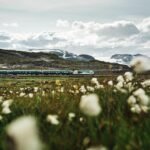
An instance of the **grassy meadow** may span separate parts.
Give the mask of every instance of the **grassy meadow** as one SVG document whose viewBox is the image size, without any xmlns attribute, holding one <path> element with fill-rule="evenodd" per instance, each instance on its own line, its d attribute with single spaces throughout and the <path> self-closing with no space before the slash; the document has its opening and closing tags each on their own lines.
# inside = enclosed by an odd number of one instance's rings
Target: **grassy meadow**
<svg viewBox="0 0 150 150">
<path fill-rule="evenodd" d="M 92 79 L 92 77 L 74 78 L 49 77 L 43 78 L 17 78 L 19 79 L 3 78 L 0 79 L 0 150 L 7 150 L 8 144 L 9 146 L 6 130 L 7 125 L 8 125 L 18 117 L 32 115 L 37 119 L 37 124 L 39 131 L 40 139 L 44 145 L 42 150 L 107 150 L 149 150 L 150 146 L 150 121 L 149 104 L 142 103 L 137 111 L 128 99 L 137 90 L 141 88 L 145 91 L 145 96 L 150 97 L 150 86 L 142 84 L 143 80 L 139 77 L 135 76 L 132 80 L 124 77 L 124 81 L 121 81 L 115 77 L 110 78 L 100 77 L 96 79 Z M 79 107 L 82 95 L 89 95 L 95 93 L 99 99 L 99 104 L 101 108 L 101 112 L 97 115 L 93 116 L 88 115 Z M 8 110 L 3 110 L 3 102 L 9 100 L 12 102 Z M 54 121 L 47 119 L 47 115 L 55 115 Z M 123 82 L 125 83 L 121 86 L 119 83 Z M 137 100 L 138 106 L 141 100 Z"/>
</svg>

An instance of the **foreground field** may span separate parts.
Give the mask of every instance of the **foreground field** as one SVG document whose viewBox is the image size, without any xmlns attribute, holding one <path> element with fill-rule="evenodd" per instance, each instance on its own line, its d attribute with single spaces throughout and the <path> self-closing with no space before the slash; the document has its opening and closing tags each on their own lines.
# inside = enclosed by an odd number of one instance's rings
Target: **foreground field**
<svg viewBox="0 0 150 150">
<path fill-rule="evenodd" d="M 148 150 L 150 147 L 150 128 L 149 130 L 150 121 L 149 104 L 150 88 L 149 79 L 145 82 L 139 77 L 133 77 L 131 73 L 127 73 L 123 76 L 119 76 L 117 79 L 113 78 L 93 78 L 89 77 L 85 78 L 45 78 L 11 79 L 0 79 L 0 150 L 6 150 L 11 145 L 12 150 L 12 145 L 17 148 L 17 141 L 15 138 L 10 140 L 11 137 L 8 138 L 9 133 L 7 130 L 8 125 L 13 121 L 19 117 L 26 116 L 32 116 L 36 117 L 40 140 L 43 145 L 43 150 L 82 150 L 86 149 L 91 150 L 113 150 Z"/>
</svg>

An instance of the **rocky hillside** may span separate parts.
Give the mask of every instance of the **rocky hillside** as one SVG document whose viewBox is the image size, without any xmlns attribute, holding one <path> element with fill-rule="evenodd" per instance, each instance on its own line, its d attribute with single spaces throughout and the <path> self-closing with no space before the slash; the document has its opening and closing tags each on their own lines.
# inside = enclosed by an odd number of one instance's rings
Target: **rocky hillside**
<svg viewBox="0 0 150 150">
<path fill-rule="evenodd" d="M 92 60 L 86 61 L 82 60 L 74 61 L 62 58 L 61 58 L 56 54 L 49 53 L 43 52 L 29 52 L 10 50 L 2 50 L 1 48 L 0 53 L 0 69 L 88 69 L 106 71 L 116 70 L 127 70 L 129 69 L 127 66 L 123 65 L 116 64 L 112 63 L 108 63 L 96 60 L 91 57 L 87 55 L 83 55 L 80 57 L 85 57 Z"/>
</svg>

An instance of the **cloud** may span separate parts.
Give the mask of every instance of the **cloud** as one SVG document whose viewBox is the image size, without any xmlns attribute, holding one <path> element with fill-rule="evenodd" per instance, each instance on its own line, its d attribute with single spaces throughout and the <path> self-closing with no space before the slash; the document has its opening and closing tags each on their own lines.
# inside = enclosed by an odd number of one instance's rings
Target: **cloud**
<svg viewBox="0 0 150 150">
<path fill-rule="evenodd" d="M 150 45 L 149 38 L 150 40 L 149 23 L 149 18 L 144 18 L 140 23 L 135 22 L 125 21 L 119 21 L 106 23 L 92 22 L 86 22 L 76 21 L 70 22 L 66 20 L 58 20 L 56 24 L 57 28 L 66 28 L 58 32 L 51 33 L 51 32 L 32 33 L 26 34 L 18 34 L 14 33 L 0 32 L 0 48 L 23 49 L 47 49 L 58 48 L 62 49 L 76 53 L 85 53 L 90 54 L 97 57 L 105 56 L 109 56 L 115 53 L 141 53 L 145 54 L 150 55 Z"/>
<path fill-rule="evenodd" d="M 15 28 L 19 27 L 19 24 L 14 22 L 15 23 L 3 23 L 2 25 L 5 27 L 15 27 Z"/>
</svg>

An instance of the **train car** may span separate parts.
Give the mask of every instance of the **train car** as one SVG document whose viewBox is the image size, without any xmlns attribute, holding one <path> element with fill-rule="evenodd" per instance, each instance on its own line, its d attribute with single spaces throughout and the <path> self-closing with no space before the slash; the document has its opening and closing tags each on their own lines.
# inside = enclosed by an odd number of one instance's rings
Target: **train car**
<svg viewBox="0 0 150 150">
<path fill-rule="evenodd" d="M 0 75 L 93 75 L 94 73 L 94 71 L 92 70 L 73 70 L 75 71 L 71 70 L 0 70 Z"/>
</svg>

